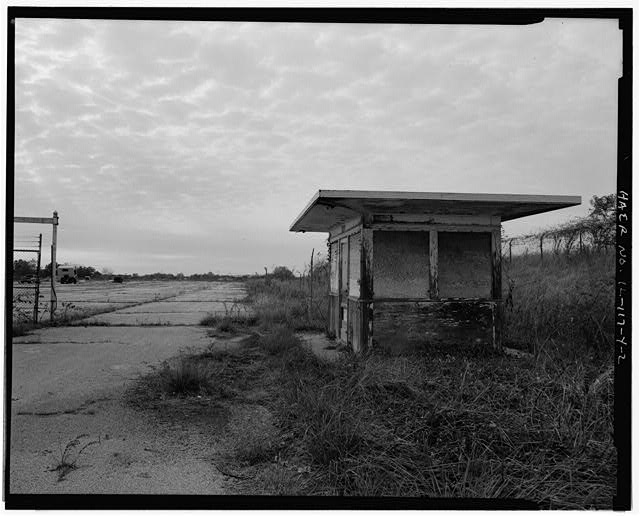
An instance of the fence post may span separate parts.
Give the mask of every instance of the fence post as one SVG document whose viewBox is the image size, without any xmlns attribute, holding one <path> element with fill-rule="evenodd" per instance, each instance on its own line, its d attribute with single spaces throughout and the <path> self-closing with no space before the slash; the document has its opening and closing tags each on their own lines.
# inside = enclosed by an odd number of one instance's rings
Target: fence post
<svg viewBox="0 0 640 516">
<path fill-rule="evenodd" d="M 43 234 L 39 234 L 38 244 L 37 263 L 36 268 L 35 291 L 35 296 L 33 317 L 34 323 L 38 323 L 39 303 L 39 293 L 40 277 L 41 257 L 42 235 Z"/>
<path fill-rule="evenodd" d="M 544 235 L 541 235 L 540 238 L 540 260 L 542 264 L 543 262 L 543 241 Z"/>
<path fill-rule="evenodd" d="M 57 308 L 57 294 L 55 290 L 55 284 L 57 273 L 57 228 L 59 221 L 58 212 L 54 210 L 52 219 L 53 219 L 52 239 L 51 252 L 51 282 L 50 305 L 50 320 L 53 321 L 54 317 L 54 313 Z"/>
<path fill-rule="evenodd" d="M 52 262 L 51 260 L 50 281 L 50 320 L 53 321 L 54 319 L 54 313 L 57 306 L 57 295 L 55 291 L 55 282 L 54 273 L 53 258 L 55 254 L 54 251 L 54 247 L 52 243 L 51 248 L 51 254 Z"/>
<path fill-rule="evenodd" d="M 580 231 L 579 234 L 579 246 L 580 254 L 582 254 L 583 250 L 582 233 L 582 231 Z"/>
<path fill-rule="evenodd" d="M 312 250 L 310 264 L 309 282 L 310 286 L 310 291 L 308 309 L 308 318 L 310 324 L 312 317 L 313 294 L 313 260 L 315 249 L 313 248 Z"/>
<path fill-rule="evenodd" d="M 509 240 L 509 263 L 511 263 L 512 259 L 512 240 Z"/>
</svg>

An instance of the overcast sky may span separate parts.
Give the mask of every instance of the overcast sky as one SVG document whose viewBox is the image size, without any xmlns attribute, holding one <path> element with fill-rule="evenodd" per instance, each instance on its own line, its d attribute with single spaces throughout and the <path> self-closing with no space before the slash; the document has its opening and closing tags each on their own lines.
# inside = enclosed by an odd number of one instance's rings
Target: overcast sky
<svg viewBox="0 0 640 516">
<path fill-rule="evenodd" d="M 58 261 L 109 268 L 119 272 L 212 272 L 252 273 L 281 264 L 301 270 L 312 249 L 326 251 L 326 234 L 289 234 L 288 227 L 318 189 L 352 189 L 582 195 L 584 206 L 504 224 L 508 234 L 515 235 L 586 213 L 590 196 L 615 192 L 617 120 L 617 79 L 621 73 L 621 36 L 616 20 L 550 20 L 532 26 L 356 25 L 17 19 L 15 49 L 15 215 L 48 217 L 55 208 L 60 214 Z M 46 247 L 50 242 L 50 226 L 15 225 L 18 237 L 42 232 Z"/>
</svg>

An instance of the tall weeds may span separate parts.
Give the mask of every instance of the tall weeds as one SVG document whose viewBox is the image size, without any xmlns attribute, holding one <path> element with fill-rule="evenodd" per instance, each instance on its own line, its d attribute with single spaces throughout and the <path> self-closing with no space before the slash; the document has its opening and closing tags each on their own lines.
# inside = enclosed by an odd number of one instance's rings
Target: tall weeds
<svg viewBox="0 0 640 516">
<path fill-rule="evenodd" d="M 322 331 L 326 329 L 328 308 L 328 286 L 326 278 L 323 276 L 314 281 L 313 294 L 312 298 L 308 282 L 297 279 L 282 280 L 274 279 L 255 278 L 246 282 L 247 298 L 260 322 L 268 326 L 273 325 L 284 325 L 295 330 L 309 330 Z"/>
<path fill-rule="evenodd" d="M 507 344 L 539 354 L 555 355 L 575 359 L 586 355 L 600 359 L 610 358 L 614 341 L 615 256 L 613 252 L 561 256 L 546 255 L 541 263 L 539 256 L 514 256 L 511 263 L 503 259 L 503 296 L 505 300 L 505 340 Z"/>
<path fill-rule="evenodd" d="M 615 449 L 611 438 L 612 370 L 607 368 L 598 375 L 579 364 L 563 368 L 537 362 L 497 357 L 462 360 L 452 357 L 426 359 L 415 357 L 347 357 L 329 365 L 296 350 L 296 367 L 281 367 L 279 413 L 284 425 L 295 432 L 311 462 L 321 470 L 336 495 L 520 498 L 539 503 L 541 507 L 566 508 L 609 507 L 615 488 Z M 292 347 L 278 354 L 282 364 L 291 361 Z"/>
</svg>

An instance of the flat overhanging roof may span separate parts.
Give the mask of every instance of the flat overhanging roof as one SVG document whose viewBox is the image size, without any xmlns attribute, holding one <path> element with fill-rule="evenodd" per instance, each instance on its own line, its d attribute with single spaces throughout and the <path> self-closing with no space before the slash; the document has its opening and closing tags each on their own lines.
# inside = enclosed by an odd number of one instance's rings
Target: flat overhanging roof
<svg viewBox="0 0 640 516">
<path fill-rule="evenodd" d="M 330 228 L 355 217 L 380 214 L 477 215 L 500 216 L 502 221 L 506 221 L 581 204 L 581 196 L 493 194 L 447 193 L 384 191 L 328 190 L 319 190 L 290 227 L 290 231 L 301 232 L 328 232 Z"/>
</svg>

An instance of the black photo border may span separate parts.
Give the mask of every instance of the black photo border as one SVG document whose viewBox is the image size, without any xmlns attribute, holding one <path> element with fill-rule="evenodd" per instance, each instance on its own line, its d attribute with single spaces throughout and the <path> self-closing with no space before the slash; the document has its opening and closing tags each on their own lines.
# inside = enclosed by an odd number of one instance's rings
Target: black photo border
<svg viewBox="0 0 640 516">
<path fill-rule="evenodd" d="M 617 448 L 617 493 L 612 502 L 613 510 L 629 510 L 631 506 L 631 275 L 632 139 L 632 26 L 633 12 L 631 8 L 513 8 L 312 8 L 130 7 L 31 7 L 9 6 L 7 21 L 7 77 L 5 269 L 5 323 L 4 476 L 3 495 L 6 509 L 355 509 L 526 509 L 540 509 L 534 501 L 507 499 L 471 499 L 332 497 L 222 496 L 179 495 L 72 495 L 10 494 L 10 457 L 11 421 L 10 417 L 12 345 L 12 257 L 14 201 L 15 86 L 14 82 L 15 34 L 14 19 L 19 18 L 171 20 L 324 23 L 473 24 L 518 25 L 538 23 L 547 18 L 582 18 L 617 19 L 622 32 L 623 74 L 618 80 L 618 103 L 616 283 L 616 332 L 614 426 L 614 441 Z"/>
</svg>

